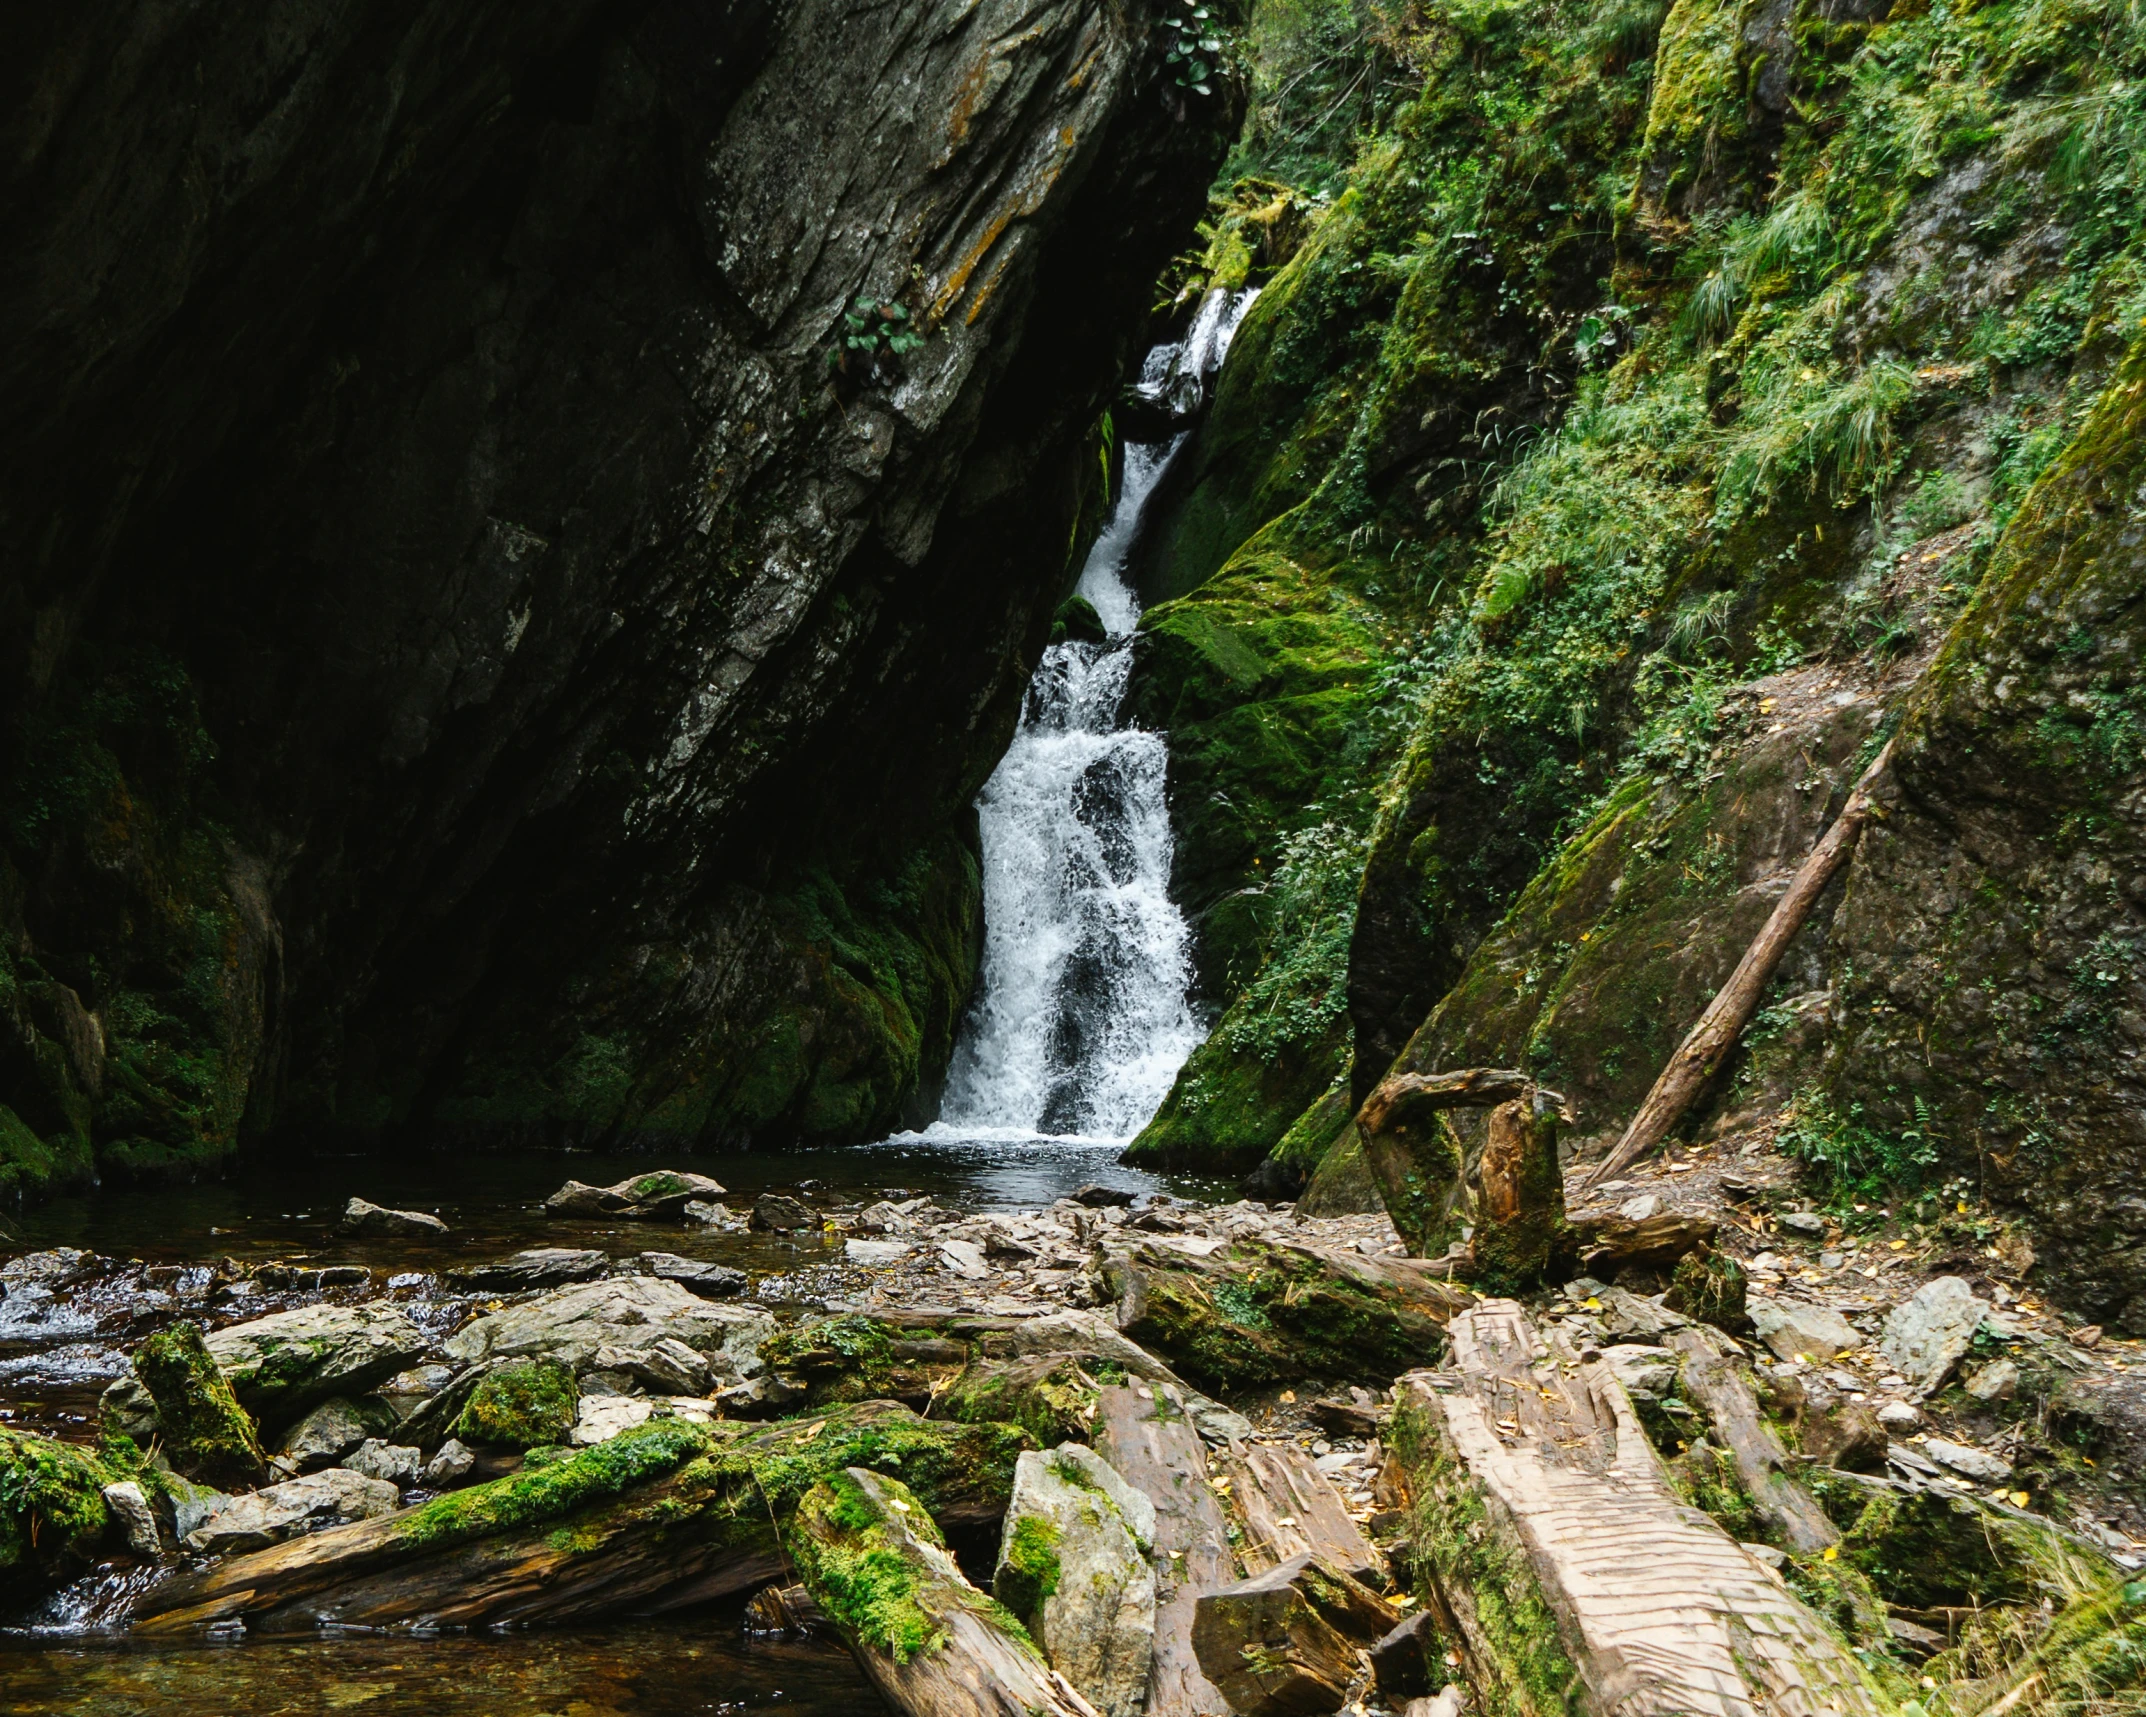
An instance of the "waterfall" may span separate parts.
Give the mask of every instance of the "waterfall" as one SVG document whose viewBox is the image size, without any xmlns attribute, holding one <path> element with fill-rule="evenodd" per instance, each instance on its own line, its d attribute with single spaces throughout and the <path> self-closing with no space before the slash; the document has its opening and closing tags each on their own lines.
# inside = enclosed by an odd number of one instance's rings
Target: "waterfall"
<svg viewBox="0 0 2146 1717">
<path fill-rule="evenodd" d="M 1164 443 L 1126 445 L 1120 493 L 1077 584 L 1103 621 L 1106 642 L 1064 642 L 1048 649 L 1028 689 L 1016 738 L 980 796 L 986 939 L 979 989 L 954 1057 L 937 1131 L 1125 1139 L 1151 1118 L 1204 1029 L 1187 993 L 1191 972 L 1189 927 L 1168 893 L 1173 844 L 1165 797 L 1164 736 L 1119 724 L 1140 604 L 1124 573 L 1147 503 L 1187 437 L 1181 433 Z M 1252 293 L 1216 293 L 1204 302 L 1185 341 L 1150 353 L 1140 390 L 1182 414 L 1200 403 Z"/>
</svg>

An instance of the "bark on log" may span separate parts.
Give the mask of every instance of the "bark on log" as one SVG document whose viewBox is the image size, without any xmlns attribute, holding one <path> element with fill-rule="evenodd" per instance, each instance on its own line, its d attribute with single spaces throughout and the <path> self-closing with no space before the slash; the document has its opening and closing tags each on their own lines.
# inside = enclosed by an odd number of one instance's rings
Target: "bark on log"
<svg viewBox="0 0 2146 1717">
<path fill-rule="evenodd" d="M 1306 1553 L 1197 1599 L 1192 1633 L 1200 1665 L 1240 1717 L 1318 1717 L 1339 1710 L 1359 1676 L 1363 1651 L 1395 1626 L 1399 1613 L 1364 1586 Z"/>
<path fill-rule="evenodd" d="M 1555 1110 L 1539 1090 L 1492 1109 L 1477 1181 L 1480 1192 L 1472 1246 L 1474 1261 L 1473 1281 L 1480 1290 L 1496 1293 L 1518 1292 L 1539 1285 L 1549 1273 L 1565 1227 L 1562 1177 L 1558 1155 Z"/>
<path fill-rule="evenodd" d="M 1458 1108 L 1487 1108 L 1507 1114 L 1499 1138 L 1487 1146 L 1475 1179 L 1490 1173 L 1500 1210 L 1527 1235 L 1546 1210 L 1551 1228 L 1562 1220 L 1562 1189 L 1556 1166 L 1554 1129 L 1565 1100 L 1514 1069 L 1476 1068 L 1429 1074 L 1392 1074 L 1377 1087 L 1358 1112 L 1357 1127 L 1390 1216 L 1411 1255 L 1441 1258 L 1459 1246 L 1462 1226 L 1472 1218 L 1478 1226 L 1477 1264 L 1484 1259 L 1482 1212 L 1471 1198 L 1466 1150 L 1450 1116 Z M 1515 1103 L 1531 1106 L 1536 1137 L 1524 1137 L 1517 1131 Z M 1501 1274 L 1508 1266 L 1496 1241 L 1489 1246 L 1491 1271 Z M 1557 1182 L 1554 1198 L 1544 1184 L 1543 1161 Z M 1537 1248 L 1523 1238 L 1516 1249 L 1524 1254 Z"/>
<path fill-rule="evenodd" d="M 1400 1384 L 1393 1438 L 1410 1471 L 1434 1594 L 1466 1639 L 1467 1670 L 1484 1710 L 1540 1714 L 1569 1709 L 1600 1717 L 1751 1717 L 1760 1711 L 1790 1717 L 1878 1717 L 1886 1708 L 1849 1651 L 1775 1575 L 1708 1518 L 1678 1502 L 1629 1402 L 1606 1362 L 1581 1363 L 1562 1343 L 1540 1337 L 1519 1304 L 1491 1299 L 1454 1321 L 1450 1370 L 1415 1374 Z"/>
<path fill-rule="evenodd" d="M 801 1500 L 789 1537 L 803 1585 L 849 1643 L 857 1662 L 891 1705 L 912 1717 L 1097 1717 L 1093 1708 L 1042 1656 L 999 1607 L 963 1577 L 923 1504 L 898 1480 L 859 1467 L 821 1481 Z"/>
<path fill-rule="evenodd" d="M 752 1589 L 786 1573 L 777 1526 L 820 1475 L 873 1464 L 906 1474 L 941 1519 L 983 1525 L 1004 1511 L 1016 1458 L 1029 1441 L 1015 1426 L 927 1423 L 894 1403 L 866 1403 L 820 1417 L 753 1429 L 656 1420 L 559 1463 L 451 1494 L 415 1509 L 306 1536 L 174 1578 L 142 1595 L 131 1612 L 135 1632 L 168 1635 L 240 1618 L 255 1632 L 297 1632 L 328 1624 L 479 1626 L 575 1621 L 627 1609 L 667 1609 Z"/>
<path fill-rule="evenodd" d="M 1339 1492 L 1305 1451 L 1289 1445 L 1243 1444 L 1218 1456 L 1214 1463 L 1227 1483 L 1226 1501 L 1240 1531 L 1236 1552 L 1247 1573 L 1258 1573 L 1307 1553 L 1358 1581 L 1382 1587 L 1387 1580 L 1386 1562 L 1350 1514 Z"/>
<path fill-rule="evenodd" d="M 1669 1061 L 1615 1149 L 1590 1177 L 1590 1184 L 1609 1178 L 1649 1153 L 1670 1132 L 1719 1069 L 1753 1015 L 1768 982 L 1831 879 L 1851 855 L 1864 825 L 1877 811 L 1874 790 L 1889 765 L 1892 745 L 1889 740 L 1852 788 L 1841 811 L 1801 865 L 1756 938 Z"/>
<path fill-rule="evenodd" d="M 1196 1598 L 1235 1580 L 1239 1573 L 1229 1546 L 1227 1523 L 1213 1493 L 1204 1448 L 1191 1423 L 1154 1389 L 1145 1400 L 1136 1386 L 1111 1386 L 1101 1390 L 1092 1446 L 1131 1486 L 1153 1500 L 1157 1514 L 1154 1553 L 1158 1580 L 1155 1643 L 1147 1706 L 1148 1717 L 1231 1717 L 1228 1702 L 1201 1670 L 1190 1641 Z"/>
<path fill-rule="evenodd" d="M 1665 1332 L 1661 1343 L 1681 1356 L 1683 1388 L 1709 1413 L 1715 1437 L 1728 1450 L 1747 1496 L 1778 1534 L 1783 1547 L 1798 1555 L 1817 1553 L 1840 1541 L 1840 1534 L 1819 1505 L 1790 1475 L 1786 1453 L 1765 1423 L 1741 1359 L 1720 1334 L 1700 1325 Z"/>
</svg>

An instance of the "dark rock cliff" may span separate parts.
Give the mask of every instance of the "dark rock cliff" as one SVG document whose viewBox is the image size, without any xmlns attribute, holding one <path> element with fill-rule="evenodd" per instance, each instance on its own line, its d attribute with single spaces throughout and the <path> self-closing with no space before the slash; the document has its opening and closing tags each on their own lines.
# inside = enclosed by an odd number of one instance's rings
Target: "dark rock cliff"
<svg viewBox="0 0 2146 1717">
<path fill-rule="evenodd" d="M 6 24 L 0 323 L 0 1177 L 22 1188 L 108 1169 L 190 1168 L 267 1137 L 856 1139 L 928 1101 L 974 970 L 979 888 L 967 801 L 1003 746 L 1059 596 L 1095 462 L 1091 427 L 1120 377 L 1157 269 L 1189 229 L 1236 113 L 1168 82 L 1141 3 L 595 4 L 243 3 L 218 9 L 87 6 Z"/>
</svg>

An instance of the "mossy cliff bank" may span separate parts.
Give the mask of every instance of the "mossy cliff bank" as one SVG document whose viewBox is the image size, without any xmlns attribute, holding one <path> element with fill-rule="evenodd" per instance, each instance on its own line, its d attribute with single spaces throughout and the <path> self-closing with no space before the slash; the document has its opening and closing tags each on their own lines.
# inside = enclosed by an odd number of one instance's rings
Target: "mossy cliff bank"
<svg viewBox="0 0 2146 1717">
<path fill-rule="evenodd" d="M 929 1108 L 977 960 L 979 889 L 971 798 L 1000 752 L 1101 498 L 1095 426 L 1145 334 L 1153 279 L 1189 235 L 1239 114 L 1233 86 L 1185 87 L 1147 0 L 968 6 L 526 4 L 64 9 L 0 28 L 7 91 L 0 364 L 0 1190 L 15 1194 L 117 1172 L 201 1171 L 257 1140 L 843 1141 Z"/>
<path fill-rule="evenodd" d="M 2146 396 L 2146 35 L 2127 9 L 2061 0 L 1791 5 L 1782 0 L 1440 0 L 1407 8 L 1266 4 L 1239 34 L 1254 100 L 1202 267 L 1263 285 L 1149 543 L 1139 700 L 1170 728 L 1180 894 L 1201 925 L 1206 988 L 1223 1013 L 1135 1156 L 1245 1168 L 1278 1151 L 1271 1179 L 1296 1185 L 1389 1068 L 1523 1065 L 1573 1099 L 1581 1147 L 1618 1132 L 1884 737 L 1899 736 L 1881 815 L 1787 957 L 1745 1048 L 1690 1124 L 1774 1132 L 1846 1193 L 1967 1174 L 2029 1222 L 2049 1274 L 2079 1309 L 2146 1331 L 2145 1099 L 2132 1069 L 2146 1025 L 2140 871 L 2140 399 Z"/>
</svg>

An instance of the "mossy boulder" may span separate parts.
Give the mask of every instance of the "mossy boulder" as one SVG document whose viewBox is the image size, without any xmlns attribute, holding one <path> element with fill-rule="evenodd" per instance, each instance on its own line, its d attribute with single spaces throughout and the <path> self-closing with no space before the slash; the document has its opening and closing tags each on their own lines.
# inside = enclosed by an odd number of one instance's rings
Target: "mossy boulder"
<svg viewBox="0 0 2146 1717">
<path fill-rule="evenodd" d="M 1050 638 L 1052 644 L 1071 642 L 1098 644 L 1105 642 L 1108 634 L 1101 617 L 1090 600 L 1076 593 L 1065 599 L 1054 616 Z"/>
<path fill-rule="evenodd" d="M 464 1443 L 521 1450 L 567 1443 L 579 1413 L 580 1392 L 573 1370 L 554 1359 L 511 1361 L 487 1372 L 478 1382 L 448 1434 Z"/>
<path fill-rule="evenodd" d="M 806 1388 L 806 1404 L 814 1408 L 872 1400 L 896 1400 L 923 1408 L 968 1364 L 972 1349 L 967 1342 L 934 1329 L 892 1324 L 860 1314 L 845 1314 L 834 1318 L 798 1324 L 761 1342 L 757 1354 L 769 1368 Z"/>
<path fill-rule="evenodd" d="M 976 1361 L 946 1390 L 934 1412 L 956 1421 L 1018 1424 L 1043 1448 L 1069 1441 L 1085 1441 L 1089 1435 L 1101 1384 L 1122 1381 L 1124 1374 L 1108 1362 L 1045 1354 L 1014 1361 Z"/>
<path fill-rule="evenodd" d="M 30 1600 L 88 1570 L 112 1523 L 102 1492 L 104 1486 L 128 1476 L 82 1447 L 0 1428 L 0 1600 L 11 1604 Z"/>
<path fill-rule="evenodd" d="M 1318 1031 L 1307 1044 L 1285 1039 L 1271 1046 L 1241 1047 L 1229 1040 L 1230 1013 L 1190 1055 L 1157 1113 L 1127 1147 L 1122 1160 L 1133 1165 L 1215 1175 L 1242 1175 L 1269 1157 L 1309 1105 L 1332 1086 L 1337 1068 L 1347 1066 L 1346 1027 Z"/>
<path fill-rule="evenodd" d="M 134 1371 L 156 1404 L 158 1442 L 174 1471 L 222 1490 L 247 1489 L 265 1482 L 267 1470 L 255 1423 L 242 1407 L 195 1324 L 184 1320 L 145 1339 L 133 1357 Z"/>
</svg>

